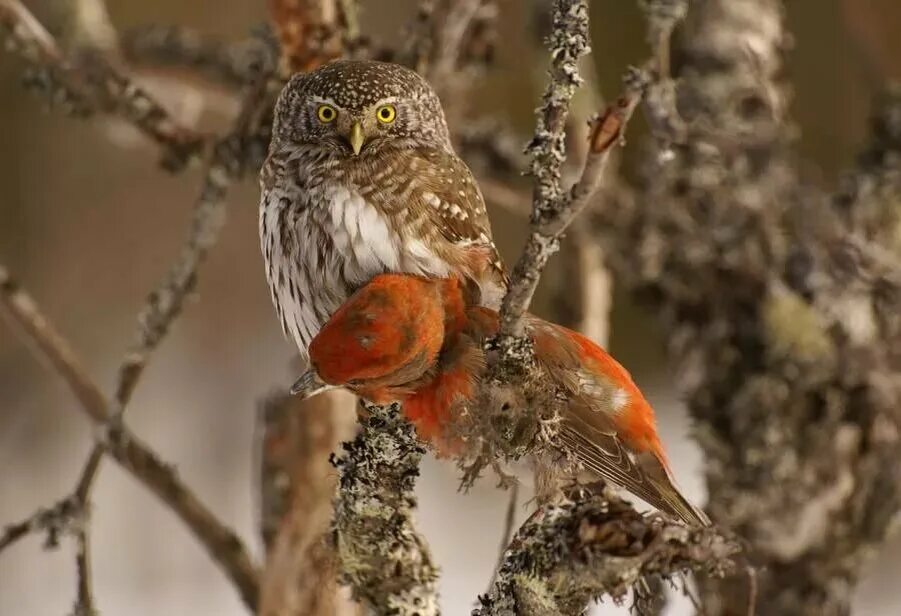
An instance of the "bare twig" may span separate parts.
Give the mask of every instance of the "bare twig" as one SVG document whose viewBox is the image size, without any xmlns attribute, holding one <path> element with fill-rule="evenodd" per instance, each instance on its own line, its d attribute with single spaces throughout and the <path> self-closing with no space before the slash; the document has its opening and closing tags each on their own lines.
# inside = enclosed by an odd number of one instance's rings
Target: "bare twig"
<svg viewBox="0 0 901 616">
<path fill-rule="evenodd" d="M 90 544 L 89 513 L 85 510 L 80 518 L 76 533 L 76 558 L 77 580 L 77 596 L 73 616 L 95 616 L 96 610 L 93 597 L 91 567 Z"/>
<path fill-rule="evenodd" d="M 162 283 L 149 296 L 147 302 L 138 317 L 138 330 L 135 343 L 127 353 L 120 367 L 113 399 L 115 405 L 114 420 L 120 421 L 152 352 L 157 348 L 182 310 L 185 301 L 196 283 L 197 271 L 205 259 L 208 251 L 216 242 L 225 217 L 225 194 L 229 184 L 242 173 L 246 163 L 242 143 L 257 126 L 257 111 L 265 98 L 266 82 L 264 78 L 249 94 L 231 133 L 217 144 L 204 179 L 204 185 L 194 211 L 194 218 L 188 239 L 179 257 Z M 80 503 L 86 506 L 91 488 L 99 469 L 99 462 L 105 447 L 102 442 L 94 446 L 84 467 L 79 482 Z"/>
<path fill-rule="evenodd" d="M 19 0 L 0 0 L 0 34 L 4 34 L 9 48 L 35 67 L 30 76 L 30 83 L 42 89 L 52 103 L 61 103 L 75 113 L 85 115 L 99 111 L 121 117 L 160 145 L 164 151 L 163 164 L 170 169 L 180 169 L 200 155 L 205 143 L 204 137 L 178 124 L 162 106 L 145 91 L 117 72 L 99 56 L 93 55 L 81 66 L 65 56 L 54 39 Z"/>
<path fill-rule="evenodd" d="M 697 569 L 719 574 L 732 570 L 731 556 L 739 550 L 736 544 L 711 528 L 691 529 L 658 516 L 646 518 L 635 512 L 629 504 L 615 496 L 608 495 L 579 495 L 562 505 L 547 505 L 533 514 L 519 530 L 506 553 L 498 578 L 491 591 L 480 599 L 480 606 L 472 614 L 479 616 L 514 616 L 518 614 L 582 614 L 590 600 L 608 595 L 616 599 L 621 598 L 631 586 L 647 575 L 669 576 L 683 571 Z"/>
<path fill-rule="evenodd" d="M 96 612 L 93 599 L 91 568 L 90 524 L 91 506 L 89 500 L 92 480 L 103 457 L 103 449 L 96 445 L 86 462 L 72 498 L 81 513 L 74 525 L 76 544 L 76 565 L 78 585 L 77 599 L 74 612 L 75 616 L 93 616 Z"/>
<path fill-rule="evenodd" d="M 39 310 L 36 303 L 19 285 L 11 276 L 4 266 L 0 265 L 0 300 L 12 318 L 28 338 L 49 362 L 53 370 L 61 376 L 83 408 L 96 423 L 106 421 L 107 402 L 104 395 L 91 378 L 68 343 Z"/>
<path fill-rule="evenodd" d="M 100 446 L 160 498 L 162 502 L 180 517 L 235 585 L 247 605 L 254 609 L 257 599 L 257 572 L 240 539 L 217 519 L 180 480 L 172 467 L 165 463 L 147 446 L 132 436 L 120 422 L 113 421 L 110 405 L 80 367 L 80 363 L 69 346 L 40 312 L 35 303 L 13 280 L 4 268 L 0 268 L 0 297 L 19 327 L 47 357 L 53 367 L 67 382 L 78 400 L 82 409 L 96 424 L 107 427 L 107 434 L 101 438 Z M 29 532 L 47 529 L 53 543 L 60 532 L 80 522 L 90 484 L 100 456 L 92 453 L 74 494 L 50 509 L 39 511 L 25 521 L 7 528 L 0 542 L 1 549 Z"/>
<path fill-rule="evenodd" d="M 33 533 L 46 532 L 45 547 L 54 548 L 58 546 L 60 537 L 71 532 L 72 525 L 81 513 L 72 498 L 67 498 L 60 501 L 50 508 L 41 508 L 24 520 L 6 526 L 3 534 L 0 538 L 0 552 L 9 547 L 19 540 Z"/>
<path fill-rule="evenodd" d="M 519 483 L 514 481 L 509 489 L 508 500 L 501 537 L 497 562 L 493 571 L 488 587 L 489 593 L 496 580 L 504 560 L 504 556 L 513 536 L 516 510 L 518 503 Z"/>
</svg>

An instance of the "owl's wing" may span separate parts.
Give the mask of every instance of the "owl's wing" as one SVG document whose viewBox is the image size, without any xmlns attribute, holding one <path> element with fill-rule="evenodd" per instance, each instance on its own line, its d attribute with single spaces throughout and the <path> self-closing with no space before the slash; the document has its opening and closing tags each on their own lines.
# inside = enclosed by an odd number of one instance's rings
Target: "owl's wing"
<svg viewBox="0 0 901 616">
<path fill-rule="evenodd" d="M 492 308 L 498 307 L 507 286 L 505 269 L 492 239 L 490 224 L 482 195 L 468 167 L 453 152 L 439 148 L 422 147 L 396 150 L 372 160 L 369 165 L 359 166 L 352 171 L 351 179 L 364 198 L 389 217 L 400 235 L 406 242 L 405 250 L 412 254 L 433 256 L 450 265 L 451 271 L 474 283 L 480 292 L 479 303 Z"/>
<path fill-rule="evenodd" d="M 417 150 L 410 164 L 417 181 L 421 186 L 408 206 L 421 213 L 423 221 L 430 227 L 436 230 L 445 241 L 453 245 L 466 248 L 479 255 L 485 266 L 485 276 L 498 287 L 501 296 L 509 283 L 506 270 L 494 243 L 486 206 L 480 190 L 469 168 L 460 158 L 445 150 Z"/>
</svg>

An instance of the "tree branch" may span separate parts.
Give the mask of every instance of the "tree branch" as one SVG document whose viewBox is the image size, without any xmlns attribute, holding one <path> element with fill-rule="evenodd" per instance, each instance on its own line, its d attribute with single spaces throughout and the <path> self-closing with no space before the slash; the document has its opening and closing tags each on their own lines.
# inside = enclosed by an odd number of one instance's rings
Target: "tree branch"
<svg viewBox="0 0 901 616">
<path fill-rule="evenodd" d="M 272 74 L 276 68 L 277 56 L 276 44 L 268 30 L 251 36 L 244 40 L 227 43 L 183 26 L 150 25 L 131 29 L 123 33 L 120 42 L 125 57 L 134 64 L 141 66 L 191 69 L 208 78 L 232 87 L 242 87 L 254 82 L 260 74 Z"/>
<path fill-rule="evenodd" d="M 69 344 L 40 311 L 36 303 L 20 286 L 4 266 L 0 265 L 0 299 L 8 314 L 21 329 L 28 341 L 32 343 L 49 362 L 53 370 L 61 376 L 86 413 L 96 422 L 104 422 L 107 417 L 107 402 L 103 393 L 95 384 Z"/>
<path fill-rule="evenodd" d="M 561 171 L 565 156 L 565 128 L 569 102 L 579 82 L 577 61 L 588 49 L 588 10 L 584 2 L 573 0 L 557 0 L 555 4 L 553 34 L 551 40 L 552 64 L 550 82 L 543 97 L 544 103 L 539 112 L 535 136 L 529 146 L 532 159 L 531 172 L 535 179 L 530 236 L 512 274 L 510 287 L 501 307 L 501 340 L 520 337 L 522 330 L 522 319 L 536 290 L 541 273 L 551 255 L 558 250 L 561 235 L 598 189 L 613 146 L 621 142 L 624 129 L 641 95 L 643 84 L 637 73 L 631 73 L 626 85 L 626 92 L 620 100 L 591 124 L 590 146 L 580 178 L 569 191 L 564 191 L 561 181 Z"/>
<path fill-rule="evenodd" d="M 339 3 L 334 0 L 267 0 L 271 23 L 279 40 L 281 53 L 280 70 L 283 79 L 297 72 L 307 72 L 326 62 L 340 57 L 343 53 L 346 41 L 347 29 L 342 27 L 342 21 L 356 23 L 356 4 L 352 2 Z M 345 11 L 351 11 L 350 17 L 346 16 Z"/>
<path fill-rule="evenodd" d="M 170 170 L 179 170 L 200 156 L 205 144 L 205 138 L 186 127 L 182 126 L 151 96 L 115 70 L 98 55 L 94 54 L 78 63 L 65 56 L 51 35 L 19 0 L 0 0 L 0 34 L 5 35 L 9 49 L 21 56 L 34 67 L 27 82 L 42 91 L 52 103 L 62 105 L 75 115 L 88 115 L 98 112 L 114 115 L 132 124 L 141 132 L 160 145 L 163 151 L 163 165 Z"/>
<path fill-rule="evenodd" d="M 414 488 L 421 458 L 425 451 L 419 443 L 412 426 L 401 414 L 398 406 L 380 407 L 364 405 L 370 416 L 363 421 L 361 432 L 352 442 L 344 444 L 344 455 L 333 459 L 339 474 L 339 491 L 336 499 L 333 532 L 340 568 L 339 580 L 351 586 L 353 597 L 380 615 L 413 616 L 434 616 L 438 614 L 437 584 L 438 572 L 432 560 L 426 541 L 415 529 L 412 518 L 416 503 Z"/>
<path fill-rule="evenodd" d="M 711 528 L 691 529 L 658 516 L 644 517 L 623 500 L 607 492 L 603 495 L 574 494 L 565 504 L 542 506 L 520 528 L 506 552 L 496 583 L 488 594 L 479 598 L 480 606 L 473 612 L 474 616 L 515 616 L 521 614 L 540 616 L 583 614 L 589 601 L 608 595 L 615 600 L 621 599 L 630 587 L 647 577 L 667 577 L 691 570 L 699 570 L 718 575 L 732 570 L 731 556 L 738 552 L 738 546 Z"/>
</svg>

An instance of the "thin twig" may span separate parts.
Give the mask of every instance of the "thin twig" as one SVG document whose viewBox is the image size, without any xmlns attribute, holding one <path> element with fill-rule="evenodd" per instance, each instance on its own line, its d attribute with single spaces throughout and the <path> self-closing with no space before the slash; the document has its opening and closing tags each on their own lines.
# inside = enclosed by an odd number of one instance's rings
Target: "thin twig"
<svg viewBox="0 0 901 616">
<path fill-rule="evenodd" d="M 91 567 L 89 518 L 88 512 L 83 512 L 76 533 L 77 597 L 74 612 L 74 616 L 94 616 L 96 612 L 93 597 Z"/>
<path fill-rule="evenodd" d="M 34 532 L 36 524 L 33 515 L 23 521 L 7 525 L 4 529 L 2 536 L 0 536 L 0 552 L 17 542 L 19 540 Z"/>
<path fill-rule="evenodd" d="M 512 538 L 514 530 L 516 508 L 518 503 L 519 483 L 514 481 L 510 488 L 501 539 L 497 561 L 488 586 L 489 593 L 497 578 L 498 573 L 502 565 L 506 551 L 508 548 Z"/>
<path fill-rule="evenodd" d="M 149 25 L 125 31 L 120 38 L 121 48 L 126 58 L 135 65 L 142 66 L 191 69 L 202 76 L 232 87 L 240 87 L 249 84 L 261 74 L 268 74 L 274 71 L 277 60 L 277 52 L 270 31 L 239 41 L 227 43 L 183 26 Z"/>
<path fill-rule="evenodd" d="M 565 156 L 565 125 L 569 102 L 579 82 L 577 64 L 579 57 L 587 52 L 588 21 L 587 4 L 578 0 L 556 0 L 554 15 L 554 33 L 551 40 L 552 58 L 551 79 L 544 96 L 544 104 L 538 113 L 538 124 L 534 138 L 529 147 L 532 157 L 531 169 L 535 182 L 530 236 L 512 274 L 510 287 L 501 309 L 501 338 L 518 338 L 522 332 L 522 318 L 532 299 L 544 267 L 550 257 L 558 248 L 559 240 L 566 228 L 590 200 L 599 187 L 613 147 L 621 142 L 624 130 L 641 96 L 644 81 L 630 74 L 624 95 L 591 124 L 589 140 L 589 151 L 579 180 L 567 192 L 562 188 L 561 171 Z"/>
<path fill-rule="evenodd" d="M 93 599 L 91 569 L 90 525 L 91 513 L 90 492 L 91 486 L 105 452 L 101 445 L 96 444 L 89 455 L 88 459 L 84 466 L 74 493 L 71 498 L 80 512 L 75 528 L 76 552 L 76 565 L 78 584 L 78 591 L 75 609 L 75 616 L 93 616 L 96 612 Z"/>
<path fill-rule="evenodd" d="M 80 65 L 65 56 L 52 36 L 19 0 L 0 0 L 0 32 L 7 40 L 7 48 L 21 56 L 35 68 L 31 75 L 31 83 L 43 90 L 52 103 L 62 103 L 77 114 L 88 115 L 98 111 L 120 117 L 130 123 L 161 146 L 164 152 L 163 165 L 172 170 L 180 169 L 201 154 L 206 139 L 194 131 L 181 125 L 150 95 L 114 69 L 97 54 L 93 54 Z"/>
</svg>

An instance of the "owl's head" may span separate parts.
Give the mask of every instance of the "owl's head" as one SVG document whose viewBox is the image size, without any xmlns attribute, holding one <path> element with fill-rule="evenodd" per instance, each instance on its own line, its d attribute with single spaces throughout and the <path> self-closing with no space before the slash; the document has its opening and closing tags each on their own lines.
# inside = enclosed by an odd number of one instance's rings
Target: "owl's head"
<svg viewBox="0 0 901 616">
<path fill-rule="evenodd" d="M 429 146 L 444 149 L 451 149 L 448 130 L 440 102 L 435 92 L 423 78 L 413 71 L 396 64 L 372 61 L 336 61 L 309 73 L 295 75 L 281 92 L 276 108 L 273 130 L 273 142 L 280 147 L 302 146 L 314 149 L 325 156 L 343 158 L 365 158 L 387 150 Z"/>
</svg>

